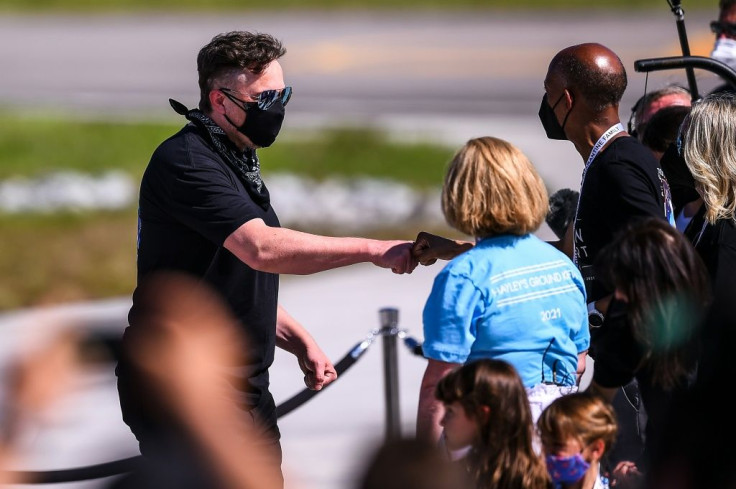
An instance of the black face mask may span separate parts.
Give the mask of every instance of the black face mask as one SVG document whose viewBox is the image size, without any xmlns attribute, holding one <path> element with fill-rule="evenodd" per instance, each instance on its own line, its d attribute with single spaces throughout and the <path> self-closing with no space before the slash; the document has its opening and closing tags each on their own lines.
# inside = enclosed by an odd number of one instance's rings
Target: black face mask
<svg viewBox="0 0 736 489">
<path fill-rule="evenodd" d="M 279 132 L 283 122 L 285 114 L 285 107 L 281 101 L 276 101 L 266 110 L 259 109 L 255 104 L 245 106 L 246 117 L 244 123 L 240 126 L 235 125 L 225 114 L 225 118 L 254 144 L 259 147 L 268 147 L 274 142 Z"/>
<path fill-rule="evenodd" d="M 568 112 L 563 121 L 562 125 L 558 122 L 553 109 L 557 106 L 564 96 L 564 92 L 552 107 L 548 104 L 547 94 L 544 94 L 538 114 L 540 120 L 548 138 L 556 140 L 567 140 L 567 137 L 564 131 L 564 127 L 570 112 Z"/>
</svg>

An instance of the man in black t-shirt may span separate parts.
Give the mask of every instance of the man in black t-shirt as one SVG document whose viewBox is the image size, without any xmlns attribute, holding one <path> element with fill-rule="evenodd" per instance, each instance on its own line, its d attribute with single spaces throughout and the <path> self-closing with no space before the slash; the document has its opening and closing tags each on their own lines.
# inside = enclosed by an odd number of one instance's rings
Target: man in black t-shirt
<svg viewBox="0 0 736 489">
<path fill-rule="evenodd" d="M 208 283 L 225 299 L 246 334 L 250 347 L 243 365 L 227 368 L 225 393 L 244 409 L 244 422 L 253 421 L 279 447 L 274 400 L 269 391 L 269 370 L 277 346 L 297 356 L 307 387 L 319 390 L 337 378 L 333 365 L 306 330 L 278 304 L 279 273 L 308 274 L 367 261 L 398 273 L 411 273 L 418 262 L 411 256 L 411 242 L 317 236 L 280 227 L 261 174 L 256 148 L 271 146 L 278 134 L 292 90 L 286 85 L 279 59 L 286 53 L 281 43 L 270 35 L 245 32 L 231 32 L 218 35 L 200 50 L 197 60 L 200 92 L 199 109 L 190 110 L 172 99 L 171 106 L 190 122 L 155 150 L 144 174 L 140 188 L 137 267 L 139 284 L 156 271 L 174 270 L 190 274 Z M 125 348 L 132 344 L 130 338 L 145 331 L 146 325 L 138 311 L 139 298 L 135 293 L 123 342 L 123 356 L 116 369 L 123 417 L 139 441 L 143 455 L 156 455 L 177 445 L 181 430 L 147 401 L 145 376 L 135 370 L 125 358 Z"/>
<path fill-rule="evenodd" d="M 551 62 L 544 83 L 545 91 L 539 115 L 548 137 L 552 139 L 571 140 L 585 163 L 581 192 L 575 219 L 572 224 L 574 231 L 572 242 L 559 244 L 575 261 L 586 279 L 587 299 L 593 309 L 605 313 L 612 291 L 605 288 L 596 277 L 593 266 L 598 253 L 628 221 L 637 216 L 654 216 L 672 221 L 669 190 L 659 164 L 649 150 L 625 132 L 618 115 L 618 106 L 627 84 L 625 69 L 617 55 L 602 45 L 590 43 L 569 47 L 559 52 Z"/>
<path fill-rule="evenodd" d="M 674 224 L 668 187 L 662 171 L 652 153 L 637 140 L 626 133 L 619 119 L 619 104 L 627 85 L 626 71 L 618 56 L 601 44 L 588 43 L 564 48 L 551 61 L 544 82 L 545 92 L 539 111 L 540 120 L 549 139 L 571 140 L 585 164 L 576 214 L 568 240 L 557 243 L 577 264 L 585 280 L 591 330 L 590 356 L 595 360 L 596 330 L 605 328 L 604 319 L 612 297 L 612 291 L 602 284 L 595 271 L 594 265 L 598 254 L 631 219 L 640 216 L 653 216 L 667 220 Z M 631 410 L 629 400 L 639 395 L 635 385 L 624 391 L 612 389 L 607 395 L 616 396 L 621 402 L 614 401 L 622 427 L 617 446 L 621 459 L 637 460 L 642 444 L 638 415 L 644 413 Z M 628 443 L 625 437 L 633 434 L 635 439 Z"/>
</svg>

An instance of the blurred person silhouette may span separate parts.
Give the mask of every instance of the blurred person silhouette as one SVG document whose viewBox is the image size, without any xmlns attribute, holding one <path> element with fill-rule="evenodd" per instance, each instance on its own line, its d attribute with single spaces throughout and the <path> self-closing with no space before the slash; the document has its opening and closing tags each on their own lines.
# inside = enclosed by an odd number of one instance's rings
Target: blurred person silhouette
<svg viewBox="0 0 736 489">
<path fill-rule="evenodd" d="M 723 277 L 722 287 L 714 291 L 714 299 L 704 323 L 718 333 L 718 339 L 708 353 L 712 366 L 705 371 L 699 368 L 697 380 L 692 388 L 672 403 L 664 428 L 660 449 L 652 460 L 650 469 L 646 475 L 648 489 L 676 489 L 731 488 L 736 487 L 736 473 L 733 469 L 733 461 L 736 456 L 736 451 L 733 441 L 736 437 L 736 425 L 732 423 L 733 409 L 728 390 L 736 374 L 736 365 L 733 356 L 736 345 L 736 276 Z"/>
<path fill-rule="evenodd" d="M 279 59 L 287 52 L 280 41 L 268 34 L 237 31 L 218 34 L 199 51 L 197 58 L 200 94 L 199 109 L 189 110 L 179 102 L 170 101 L 173 108 L 190 122 L 177 133 L 160 144 L 151 157 L 140 185 L 137 257 L 138 283 L 157 270 L 180 270 L 197 276 L 215 288 L 224 298 L 251 340 L 244 364 L 229 374 L 240 378 L 239 402 L 246 420 L 257 418 L 277 451 L 280 447 L 274 400 L 269 390 L 269 370 L 277 346 L 295 355 L 309 389 L 320 389 L 336 378 L 335 368 L 306 329 L 278 303 L 279 273 L 308 274 L 367 261 L 398 273 L 410 273 L 417 264 L 411 254 L 411 242 L 320 236 L 281 227 L 262 176 L 256 149 L 271 146 L 279 133 L 292 90 L 285 82 Z M 142 395 L 144 378 L 132 375 L 124 360 L 117 365 L 118 387 L 123 418 L 137 438 L 144 457 L 158 446 L 147 443 L 157 430 L 145 408 L 147 399 Z M 138 329 L 136 308 L 139 295 L 133 293 L 133 305 L 123 343 Z"/>
<path fill-rule="evenodd" d="M 421 383 L 417 419 L 417 436 L 424 440 L 436 441 L 440 440 L 442 407 L 435 395 L 435 388 L 442 377 L 457 366 L 483 358 L 504 359 L 516 368 L 526 388 L 535 418 L 541 411 L 542 407 L 559 395 L 575 390 L 585 367 L 585 358 L 589 343 L 584 285 L 580 274 L 568 257 L 532 234 L 542 223 L 548 210 L 547 193 L 542 179 L 526 156 L 510 143 L 491 136 L 469 140 L 454 156 L 447 171 L 442 191 L 442 209 L 448 223 L 456 229 L 475 238 L 476 244 L 453 259 L 437 275 L 423 311 L 423 351 L 428 363 Z M 419 238 L 416 247 L 424 246 Z"/>
<path fill-rule="evenodd" d="M 152 434 L 147 441 L 156 448 L 146 454 L 140 467 L 110 485 L 110 489 L 181 488 L 205 487 L 215 489 L 272 489 L 281 487 L 280 455 L 254 417 L 243 417 L 237 376 L 233 375 L 242 363 L 247 347 L 248 339 L 223 298 L 203 281 L 183 272 L 158 272 L 147 275 L 136 290 L 136 305 L 132 313 L 138 326 L 130 331 L 122 352 L 132 378 L 136 378 Z"/>
<path fill-rule="evenodd" d="M 714 59 L 724 63 L 734 70 L 736 70 L 736 0 L 719 0 L 719 12 L 718 19 L 711 22 L 710 27 L 715 36 L 715 43 L 710 55 Z M 723 83 L 715 88 L 711 93 L 735 92 L 736 88 L 729 83 Z"/>
<path fill-rule="evenodd" d="M 708 95 L 694 104 L 691 112 L 683 123 L 680 140 L 678 146 L 695 183 L 695 187 L 704 204 L 691 220 L 685 232 L 702 259 L 708 272 L 713 291 L 719 291 L 730 286 L 732 277 L 736 275 L 736 94 L 723 92 Z M 719 333 L 714 325 L 706 323 L 704 327 L 704 349 L 700 369 L 701 373 L 709 371 L 708 363 L 712 360 L 711 349 L 717 347 Z"/>
<path fill-rule="evenodd" d="M 597 338 L 600 346 L 595 362 L 589 390 L 602 395 L 611 401 L 621 386 L 627 385 L 633 378 L 637 379 L 642 398 L 642 403 L 648 415 L 644 456 L 634 461 L 642 472 L 646 472 L 649 458 L 658 450 L 669 408 L 675 399 L 694 382 L 700 348 L 700 326 L 710 299 L 708 277 L 702 261 L 686 237 L 661 219 L 649 217 L 631 222 L 599 255 L 599 273 L 614 291 L 614 299 L 611 303 L 606 324 Z"/>
<path fill-rule="evenodd" d="M 437 383 L 435 396 L 445 406 L 442 421 L 447 449 L 456 450 L 469 446 L 466 455 L 457 462 L 467 468 L 476 489 L 547 489 L 551 487 L 551 480 L 542 457 L 535 447 L 538 443 L 533 418 L 524 385 L 515 368 L 509 363 L 502 360 L 482 359 L 464 364 L 449 373 Z"/>
<path fill-rule="evenodd" d="M 618 426 L 613 406 L 601 397 L 587 392 L 577 392 L 558 398 L 545 408 L 537 422 L 538 432 L 540 437 L 547 468 L 556 488 L 585 489 L 606 489 L 611 486 L 610 468 L 605 465 L 605 454 L 615 444 Z M 631 480 L 639 475 L 635 467 L 623 464 L 619 469 L 622 473 L 621 479 Z M 620 482 L 614 486 L 620 487 L 626 483 Z"/>
<path fill-rule="evenodd" d="M 355 489 L 472 489 L 472 484 L 462 467 L 449 461 L 437 445 L 412 438 L 389 439 L 374 449 L 362 470 Z"/>
<path fill-rule="evenodd" d="M 678 85 L 668 85 L 645 94 L 640 97 L 632 107 L 630 117 L 627 126 L 628 133 L 643 142 L 643 138 L 648 124 L 652 117 L 663 108 L 675 106 L 680 107 L 690 107 L 692 102 L 691 94 L 689 90 Z"/>
<path fill-rule="evenodd" d="M 24 457 L 28 433 L 39 424 L 46 413 L 55 410 L 81 372 L 83 359 L 81 350 L 82 342 L 78 334 L 69 327 L 62 327 L 48 338 L 39 338 L 34 345 L 21 353 L 7 366 L 3 376 L 4 395 L 0 417 L 0 486 L 4 487 L 16 484 L 33 484 L 38 482 L 28 473 L 16 472 L 22 463 Z"/>
</svg>

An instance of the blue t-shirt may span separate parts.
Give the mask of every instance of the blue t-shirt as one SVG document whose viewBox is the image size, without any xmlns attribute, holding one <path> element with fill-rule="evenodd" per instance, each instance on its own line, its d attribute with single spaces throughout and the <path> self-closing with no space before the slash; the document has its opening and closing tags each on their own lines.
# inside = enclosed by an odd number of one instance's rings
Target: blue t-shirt
<svg viewBox="0 0 736 489">
<path fill-rule="evenodd" d="M 452 363 L 463 363 L 482 358 L 503 359 L 516 368 L 527 388 L 543 382 L 551 382 L 561 385 L 575 385 L 578 355 L 589 348 L 590 340 L 584 284 L 580 273 L 569 258 L 560 251 L 531 234 L 521 236 L 506 235 L 486 238 L 480 241 L 471 249 L 449 262 L 436 278 L 423 312 L 424 334 L 423 352 L 427 358 Z"/>
</svg>

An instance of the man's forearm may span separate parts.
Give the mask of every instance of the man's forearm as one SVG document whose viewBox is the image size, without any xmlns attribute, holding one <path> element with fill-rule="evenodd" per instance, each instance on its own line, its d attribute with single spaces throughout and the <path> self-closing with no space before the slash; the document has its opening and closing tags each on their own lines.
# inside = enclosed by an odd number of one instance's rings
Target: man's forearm
<svg viewBox="0 0 736 489">
<path fill-rule="evenodd" d="M 277 314 L 276 343 L 278 347 L 295 355 L 302 371 L 305 375 L 304 379 L 305 383 L 310 389 L 319 390 L 336 380 L 337 373 L 331 361 L 321 349 L 310 333 L 283 308 L 279 305 Z"/>
<path fill-rule="evenodd" d="M 276 335 L 276 346 L 295 355 L 301 354 L 310 345 L 315 343 L 315 341 L 309 332 L 282 307 L 279 304 L 277 312 Z"/>
<path fill-rule="evenodd" d="M 244 224 L 226 239 L 224 246 L 245 263 L 255 269 L 272 273 L 309 274 L 359 263 L 368 262 L 403 273 L 411 268 L 410 241 L 386 241 L 363 238 L 321 236 L 284 228 L 266 226 L 258 219 Z"/>
</svg>

